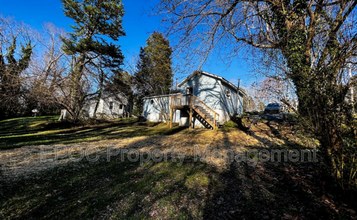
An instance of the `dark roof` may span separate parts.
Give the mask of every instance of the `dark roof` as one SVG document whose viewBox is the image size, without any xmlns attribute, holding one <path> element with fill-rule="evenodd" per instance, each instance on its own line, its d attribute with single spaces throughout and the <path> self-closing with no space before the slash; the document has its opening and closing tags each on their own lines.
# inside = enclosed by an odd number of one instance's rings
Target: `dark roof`
<svg viewBox="0 0 357 220">
<path fill-rule="evenodd" d="M 195 71 L 185 79 L 177 85 L 179 86 L 179 87 L 183 85 L 184 83 L 188 81 L 195 76 L 201 74 L 212 77 L 213 78 L 220 80 L 223 83 L 230 87 L 234 90 L 236 90 L 238 89 L 235 85 L 224 78 L 220 76 L 213 74 L 200 70 L 196 71 Z M 245 91 L 244 91 L 240 88 L 239 90 L 242 95 L 245 95 Z"/>
</svg>

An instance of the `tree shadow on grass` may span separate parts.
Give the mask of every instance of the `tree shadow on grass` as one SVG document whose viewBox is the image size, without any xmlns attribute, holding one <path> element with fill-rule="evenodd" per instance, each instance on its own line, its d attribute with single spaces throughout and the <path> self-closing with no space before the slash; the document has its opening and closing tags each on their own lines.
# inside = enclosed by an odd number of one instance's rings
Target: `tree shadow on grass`
<svg viewBox="0 0 357 220">
<path fill-rule="evenodd" d="M 29 134 L 33 134 L 41 132 L 50 131 L 57 131 L 64 130 L 63 133 L 65 133 L 65 130 L 69 130 L 68 132 L 79 130 L 86 128 L 92 128 L 101 129 L 113 126 L 118 126 L 125 127 L 130 126 L 138 122 L 132 120 L 124 121 L 98 121 L 97 124 L 74 124 L 68 121 L 62 121 L 52 120 L 56 117 L 52 116 L 46 116 L 48 117 L 30 118 L 29 117 L 23 118 L 16 118 L 11 120 L 5 121 L 0 122 L 0 136 L 15 136 Z"/>
<path fill-rule="evenodd" d="M 189 128 L 185 127 L 176 126 L 174 127 L 168 131 L 163 134 L 168 135 L 173 135 L 180 132 L 184 130 L 186 130 Z"/>
<path fill-rule="evenodd" d="M 24 135 L 4 136 L 0 139 L 0 150 L 3 150 L 17 148 L 27 145 L 45 145 L 66 144 L 84 142 L 91 142 L 95 141 L 128 138 L 134 137 L 158 135 L 171 135 L 186 129 L 175 125 L 172 130 L 167 126 L 160 123 L 142 123 L 135 121 L 124 122 L 117 122 L 94 126 L 88 126 L 72 127 L 64 129 L 61 129 L 51 124 L 44 128 L 37 129 L 35 133 L 25 133 Z M 35 134 L 40 132 L 44 132 L 39 134 Z"/>
<path fill-rule="evenodd" d="M 272 122 L 267 121 L 269 122 L 263 124 L 266 125 L 269 130 L 263 130 L 257 127 L 256 127 L 254 132 L 252 129 L 248 131 L 243 130 L 246 134 L 256 139 L 265 146 L 262 146 L 269 149 L 285 149 L 287 150 L 296 149 L 300 150 L 305 149 L 312 149 L 313 144 L 309 145 L 310 146 L 305 146 L 298 141 L 296 140 L 289 139 L 287 135 L 283 135 L 282 132 L 285 132 L 290 130 L 291 128 L 285 127 L 287 126 L 283 123 L 275 123 L 275 125 L 279 128 L 275 128 L 272 124 Z M 281 141 L 283 141 L 283 144 L 278 144 L 270 139 L 272 138 Z M 289 134 L 296 138 L 296 134 L 295 133 L 291 133 Z M 263 137 L 264 135 L 269 136 L 269 138 Z"/>
<path fill-rule="evenodd" d="M 0 219 L 133 219 L 161 218 L 166 219 L 321 219 L 350 219 L 354 216 L 353 211 L 347 211 L 355 204 L 328 192 L 321 186 L 321 180 L 314 174 L 314 164 L 275 163 L 271 162 L 253 164 L 246 162 L 232 162 L 227 169 L 219 170 L 212 166 L 198 161 L 191 157 L 186 157 L 184 162 L 181 166 L 173 160 L 172 154 L 158 162 L 152 160 L 145 162 L 130 162 L 126 154 L 124 161 L 119 153 L 108 158 L 105 154 L 100 156 L 99 161 L 95 162 L 85 159 L 63 166 L 43 171 L 36 174 L 18 179 L 0 177 L 0 214 Z M 140 149 L 151 144 L 157 149 L 169 148 L 163 144 L 171 136 L 158 136 L 144 139 L 128 145 L 126 149 Z M 217 146 L 230 151 L 238 143 L 233 143 L 227 134 L 223 132 L 223 143 Z M 186 134 L 194 139 L 193 134 L 200 131 L 191 131 Z M 135 159 L 135 154 L 130 156 Z M 90 158 L 96 158 L 92 154 Z"/>
<path fill-rule="evenodd" d="M 240 161 L 232 161 L 227 169 L 220 173 L 218 178 L 223 185 L 220 189 L 216 189 L 216 184 L 209 185 L 209 191 L 213 192 L 211 197 L 204 210 L 204 219 L 323 219 L 350 218 L 355 215 L 355 211 L 351 211 L 351 207 L 356 207 L 356 202 L 350 198 L 339 198 L 329 195 L 320 184 L 321 181 L 315 173 L 316 164 L 312 163 L 288 163 L 268 162 L 262 163 L 249 158 L 245 160 L 241 157 Z M 225 147 L 234 146 L 227 136 L 225 136 Z"/>
<path fill-rule="evenodd" d="M 0 121 L 0 136 L 20 135 L 24 134 L 33 133 L 40 131 L 45 128 L 48 124 L 57 124 L 57 126 L 62 126 L 66 123 L 60 123 L 56 122 L 55 117 L 56 116 L 43 116 L 41 117 L 35 117 L 37 118 L 32 117 L 16 118 Z"/>
<path fill-rule="evenodd" d="M 207 199 L 204 192 L 208 185 L 208 175 L 217 175 L 215 169 L 204 163 L 194 163 L 192 158 L 186 158 L 187 162 L 180 165 L 171 155 L 159 162 L 147 161 L 141 164 L 140 161 L 130 162 L 136 156 L 127 154 L 112 155 L 108 159 L 107 155 L 100 155 L 99 160 L 94 162 L 87 158 L 70 163 L 65 166 L 45 170 L 36 174 L 16 179 L 10 178 L 0 178 L 0 203 L 5 205 L 0 207 L 0 218 L 15 219 L 98 219 L 106 219 L 110 218 L 119 219 L 131 218 L 136 219 L 164 217 L 166 219 L 180 218 L 191 219 L 202 216 L 203 207 Z M 126 147 L 129 149 L 136 148 L 142 144 L 134 143 Z M 90 158 L 96 158 L 92 154 Z"/>
</svg>

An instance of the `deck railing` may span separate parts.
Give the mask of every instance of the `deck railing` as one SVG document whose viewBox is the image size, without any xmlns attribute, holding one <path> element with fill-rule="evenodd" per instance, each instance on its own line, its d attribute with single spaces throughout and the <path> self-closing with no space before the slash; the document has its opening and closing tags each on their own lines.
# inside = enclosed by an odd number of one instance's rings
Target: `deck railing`
<svg viewBox="0 0 357 220">
<path fill-rule="evenodd" d="M 217 123 L 219 119 L 219 114 L 194 95 L 192 94 L 188 94 L 190 95 L 180 95 L 172 96 L 171 99 L 171 108 L 174 109 L 179 109 L 187 107 L 189 108 L 193 108 L 197 111 L 201 111 L 198 109 L 203 109 L 207 112 L 213 117 L 213 121 L 209 121 L 209 122 L 213 127 L 215 129 L 217 125 Z M 202 114 L 202 111 L 198 113 Z M 208 117 L 204 119 L 208 120 Z"/>
<path fill-rule="evenodd" d="M 180 108 L 182 108 L 186 106 L 190 106 L 190 100 L 191 96 L 189 95 L 175 95 L 177 96 L 172 96 L 171 99 L 171 107 Z"/>
</svg>

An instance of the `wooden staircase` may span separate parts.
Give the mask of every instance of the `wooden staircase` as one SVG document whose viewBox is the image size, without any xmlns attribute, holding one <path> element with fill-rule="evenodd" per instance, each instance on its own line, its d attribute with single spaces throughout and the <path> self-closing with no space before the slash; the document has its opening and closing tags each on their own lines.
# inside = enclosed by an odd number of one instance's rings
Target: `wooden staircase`
<svg viewBox="0 0 357 220">
<path fill-rule="evenodd" d="M 214 116 L 209 112 L 202 107 L 200 106 L 193 106 L 194 111 L 193 116 L 194 117 L 199 121 L 207 128 L 211 129 L 215 129 L 217 125 L 215 125 L 215 123 Z"/>
<path fill-rule="evenodd" d="M 219 125 L 218 122 L 219 114 L 212 109 L 194 95 L 190 94 L 191 95 L 184 95 L 172 96 L 171 98 L 171 102 L 170 127 L 172 127 L 173 113 L 178 109 L 187 110 L 189 114 L 189 127 L 192 128 L 192 118 L 194 118 L 201 122 L 202 125 L 209 129 L 213 129 L 213 130 L 217 129 Z"/>
</svg>

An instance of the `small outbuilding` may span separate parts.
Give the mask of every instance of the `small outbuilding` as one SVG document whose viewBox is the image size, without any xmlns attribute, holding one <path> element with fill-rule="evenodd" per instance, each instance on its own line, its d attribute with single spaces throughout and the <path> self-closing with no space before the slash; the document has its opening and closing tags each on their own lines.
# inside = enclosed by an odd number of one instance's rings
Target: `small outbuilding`
<svg viewBox="0 0 357 220">
<path fill-rule="evenodd" d="M 104 93 L 101 97 L 93 97 L 85 101 L 81 112 L 81 116 L 87 118 L 92 118 L 95 116 L 98 118 L 103 118 L 112 119 L 126 117 L 130 117 L 130 103 L 127 96 L 122 93 L 112 94 L 108 93 Z M 61 115 L 59 121 L 66 119 L 71 116 L 66 109 L 61 109 Z"/>
<path fill-rule="evenodd" d="M 122 93 L 113 94 L 105 93 L 107 94 L 103 94 L 101 98 L 95 97 L 88 100 L 85 103 L 82 111 L 84 116 L 89 117 L 94 117 L 94 113 L 98 117 L 114 118 L 125 117 L 129 117 L 130 108 L 128 98 Z"/>
</svg>

